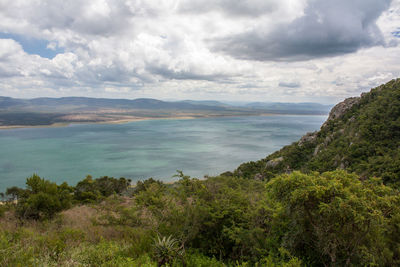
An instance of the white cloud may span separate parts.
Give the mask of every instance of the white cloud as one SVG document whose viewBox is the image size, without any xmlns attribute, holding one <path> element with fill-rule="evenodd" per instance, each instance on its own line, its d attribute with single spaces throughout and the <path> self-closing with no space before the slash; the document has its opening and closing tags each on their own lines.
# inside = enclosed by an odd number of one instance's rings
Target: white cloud
<svg viewBox="0 0 400 267">
<path fill-rule="evenodd" d="M 392 1 L 389 9 L 386 5 L 390 0 L 349 0 L 345 1 L 295 0 L 248 0 L 244 1 L 174 0 L 155 1 L 103 0 L 89 1 L 1 0 L 0 5 L 0 32 L 48 42 L 47 48 L 56 51 L 60 47 L 63 52 L 50 59 L 26 53 L 17 41 L 9 39 L 0 39 L 0 95 L 8 95 L 16 97 L 80 95 L 111 97 L 138 97 L 249 100 L 309 101 L 334 101 L 355 94 L 400 75 L 398 39 L 393 33 L 400 28 L 400 5 L 398 0 Z M 215 50 L 216 40 L 225 40 Z"/>
</svg>

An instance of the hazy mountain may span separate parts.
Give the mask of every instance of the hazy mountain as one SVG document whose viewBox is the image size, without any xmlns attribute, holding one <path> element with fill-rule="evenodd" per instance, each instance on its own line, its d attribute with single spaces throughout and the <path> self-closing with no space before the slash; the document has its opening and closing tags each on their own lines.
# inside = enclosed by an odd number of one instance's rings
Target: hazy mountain
<svg viewBox="0 0 400 267">
<path fill-rule="evenodd" d="M 160 110 L 204 110 L 219 111 L 236 110 L 269 113 L 292 114 L 327 114 L 331 106 L 314 103 L 264 103 L 260 102 L 250 103 L 243 106 L 237 106 L 231 105 L 217 101 L 208 100 L 198 101 L 193 100 L 175 101 L 165 101 L 148 98 L 142 98 L 130 100 L 128 99 L 115 99 L 99 98 L 77 97 L 48 98 L 20 99 L 6 97 L 0 97 L 0 110 L 12 111 L 19 110 L 58 112 L 71 112 L 79 110 L 107 109 L 127 109 Z"/>
<path fill-rule="evenodd" d="M 30 99 L 19 99 L 7 97 L 0 97 L 0 126 L 23 125 L 31 126 L 38 125 L 50 125 L 56 123 L 85 122 L 104 122 L 129 121 L 142 118 L 201 117 L 232 116 L 266 115 L 269 114 L 301 114 L 318 115 L 329 113 L 324 105 L 313 103 L 291 104 L 293 103 L 254 103 L 250 105 L 242 107 L 230 105 L 217 101 L 196 101 L 192 100 L 178 101 L 164 101 L 150 98 L 128 99 L 118 99 L 75 97 L 49 98 L 45 97 Z"/>
<path fill-rule="evenodd" d="M 309 113 L 318 112 L 322 114 L 327 113 L 328 113 L 330 109 L 331 109 L 333 105 L 325 105 L 317 103 L 307 103 L 309 102 L 301 103 L 292 103 L 270 102 L 253 102 L 245 105 L 245 107 L 256 109 L 264 110 L 268 111 L 269 110 L 272 112 L 285 112 L 302 113 L 311 112 Z"/>
<path fill-rule="evenodd" d="M 225 107 L 227 106 L 231 106 L 231 105 L 223 103 L 218 101 L 210 100 L 183 100 L 178 102 L 193 104 L 199 105 L 216 106 L 221 106 Z"/>
<path fill-rule="evenodd" d="M 190 110 L 200 110 L 204 109 L 211 110 L 223 110 L 223 107 L 206 105 L 198 103 L 178 102 L 169 102 L 153 99 L 141 98 L 132 100 L 126 99 L 114 99 L 98 98 L 76 97 L 50 98 L 38 98 L 25 100 L 21 99 L 15 99 L 7 97 L 0 97 L 0 109 L 19 108 L 28 108 L 33 109 L 36 107 L 41 110 L 48 108 L 50 109 L 63 110 L 90 109 L 106 108 L 121 109 L 167 109 Z"/>
<path fill-rule="evenodd" d="M 315 171 L 321 172 L 334 170 L 338 168 L 357 173 L 363 177 L 375 176 L 382 177 L 386 183 L 399 184 L 400 170 L 400 78 L 373 89 L 369 93 L 365 93 L 358 97 L 349 98 L 335 106 L 331 111 L 328 119 L 322 126 L 320 131 L 305 135 L 298 141 L 278 151 L 259 161 L 242 164 L 235 172 L 236 175 L 251 178 L 268 179 L 279 173 L 290 172 L 294 170 L 300 170 L 304 172 Z"/>
<path fill-rule="evenodd" d="M 4 109 L 17 106 L 21 106 L 26 105 L 28 104 L 26 100 L 12 98 L 10 97 L 4 97 L 0 96 L 0 109 Z"/>
</svg>

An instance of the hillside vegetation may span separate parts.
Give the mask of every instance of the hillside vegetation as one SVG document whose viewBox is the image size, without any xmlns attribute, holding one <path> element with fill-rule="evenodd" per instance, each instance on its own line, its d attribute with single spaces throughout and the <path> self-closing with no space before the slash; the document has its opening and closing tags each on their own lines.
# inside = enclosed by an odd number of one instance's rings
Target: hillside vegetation
<svg viewBox="0 0 400 267">
<path fill-rule="evenodd" d="M 373 89 L 369 93 L 365 93 L 360 97 L 347 99 L 334 107 L 330 113 L 329 117 L 318 132 L 310 133 L 291 145 L 287 146 L 263 159 L 255 162 L 244 163 L 235 170 L 234 175 L 240 177 L 263 179 L 269 179 L 278 174 L 299 170 L 303 172 L 317 171 L 322 172 L 334 170 L 338 168 L 354 172 L 364 178 L 376 176 L 382 178 L 385 183 L 392 184 L 399 187 L 400 177 L 400 78 Z"/>
<path fill-rule="evenodd" d="M 0 266 L 222 266 L 400 266 L 400 252 L 399 135 L 400 80 L 395 80 L 377 88 L 359 98 L 348 99 L 333 108 L 327 121 L 318 132 L 308 134 L 296 142 L 260 161 L 242 164 L 236 171 L 205 179 L 191 178 L 178 171 L 178 181 L 170 185 L 153 179 L 138 182 L 135 187 L 130 187 L 130 181 L 124 178 L 103 177 L 95 179 L 89 176 L 73 187 L 65 183 L 58 185 L 35 175 L 27 179 L 26 188 L 11 187 L 3 195 L 4 201 L 0 207 Z"/>
<path fill-rule="evenodd" d="M 0 221 L 0 266 L 7 266 L 310 266 L 330 266 L 363 265 L 394 266 L 400 264 L 400 197 L 397 190 L 383 184 L 380 179 L 369 179 L 361 181 L 357 175 L 341 171 L 306 174 L 295 172 L 278 176 L 268 182 L 228 177 L 213 177 L 206 180 L 192 179 L 182 174 L 178 182 L 170 186 L 151 179 L 141 182 L 133 190 L 127 187 L 126 180 L 103 177 L 99 179 L 86 178 L 75 187 L 70 187 L 65 183 L 59 186 L 35 175 L 27 179 L 27 189 L 14 189 L 6 193 L 18 199 L 17 204 L 11 202 L 3 206 L 3 217 Z M 124 188 L 124 196 L 118 194 Z"/>
</svg>

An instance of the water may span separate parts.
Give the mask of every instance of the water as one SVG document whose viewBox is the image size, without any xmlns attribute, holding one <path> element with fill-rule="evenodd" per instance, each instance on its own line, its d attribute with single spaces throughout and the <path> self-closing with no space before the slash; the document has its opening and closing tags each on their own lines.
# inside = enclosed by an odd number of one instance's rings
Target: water
<svg viewBox="0 0 400 267">
<path fill-rule="evenodd" d="M 60 183 L 66 181 L 73 186 L 89 174 L 94 177 L 107 176 L 130 178 L 134 181 L 150 177 L 170 181 L 177 170 L 182 170 L 186 174 L 197 177 L 205 175 L 215 175 L 228 170 L 233 170 L 241 163 L 266 157 L 267 155 L 296 140 L 307 132 L 319 129 L 326 116 L 288 116 L 276 115 L 272 116 L 212 118 L 185 120 L 154 120 L 133 122 L 124 124 L 83 124 L 52 128 L 31 128 L 0 130 L 0 192 L 11 186 L 24 186 L 26 178 L 36 173 L 42 177 Z"/>
</svg>

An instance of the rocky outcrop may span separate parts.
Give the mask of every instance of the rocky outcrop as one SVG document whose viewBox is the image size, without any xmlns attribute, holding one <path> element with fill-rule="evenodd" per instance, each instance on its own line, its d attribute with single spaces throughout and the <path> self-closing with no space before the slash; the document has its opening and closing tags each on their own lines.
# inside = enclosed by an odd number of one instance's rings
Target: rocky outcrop
<svg viewBox="0 0 400 267">
<path fill-rule="evenodd" d="M 359 97 L 350 97 L 352 98 L 348 98 L 334 106 L 331 111 L 330 110 L 329 116 L 325 123 L 324 123 L 322 127 L 324 127 L 328 122 L 341 117 L 354 105 L 359 103 L 361 98 Z"/>
<path fill-rule="evenodd" d="M 320 152 L 321 148 L 321 144 L 320 144 L 316 146 L 313 153 L 313 156 L 315 156 Z"/>
<path fill-rule="evenodd" d="M 317 132 L 312 132 L 314 133 L 308 133 L 302 137 L 301 138 L 298 143 L 298 146 L 302 146 L 306 143 L 314 143 L 316 141 L 317 137 Z"/>
<path fill-rule="evenodd" d="M 284 158 L 283 157 L 280 157 L 273 159 L 267 162 L 266 164 L 266 168 L 275 168 L 278 164 L 284 160 Z"/>
<path fill-rule="evenodd" d="M 400 169 L 395 167 L 400 166 L 399 152 L 400 148 L 400 136 L 398 121 L 400 117 L 400 78 L 375 88 L 359 97 L 349 98 L 333 107 L 326 122 L 318 132 L 308 133 L 297 141 L 268 156 L 264 160 L 241 165 L 235 173 L 239 174 L 242 169 L 246 174 L 246 178 L 252 179 L 265 180 L 271 179 L 276 175 L 287 173 L 297 170 L 305 172 L 314 171 L 322 172 L 341 169 L 356 173 L 362 177 L 381 177 L 385 183 L 394 184 L 400 188 Z"/>
<path fill-rule="evenodd" d="M 260 181 L 264 180 L 264 176 L 262 174 L 258 173 L 254 176 L 254 180 Z"/>
</svg>

